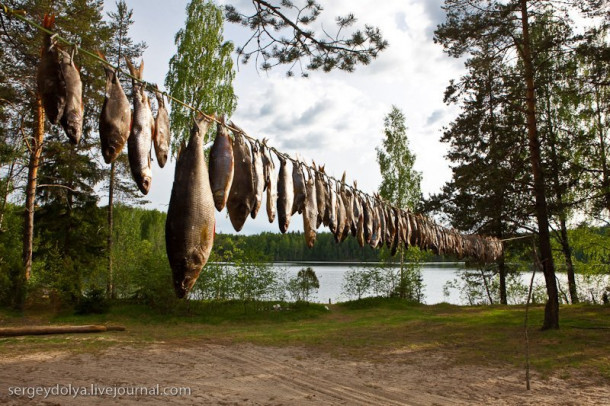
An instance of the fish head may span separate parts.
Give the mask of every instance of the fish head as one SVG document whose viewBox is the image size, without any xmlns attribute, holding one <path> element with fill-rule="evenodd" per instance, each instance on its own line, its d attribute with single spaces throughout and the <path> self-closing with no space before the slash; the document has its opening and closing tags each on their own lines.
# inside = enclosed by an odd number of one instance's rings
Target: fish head
<svg viewBox="0 0 610 406">
<path fill-rule="evenodd" d="M 135 174 L 135 179 L 139 189 L 144 195 L 148 194 L 151 184 L 152 180 L 152 176 L 150 168 L 146 168 L 146 169 Z"/>
<path fill-rule="evenodd" d="M 186 297 L 194 285 L 197 279 L 196 277 L 194 278 L 188 275 L 184 275 L 186 276 L 181 280 L 175 279 L 174 282 L 174 287 L 176 295 L 180 300 Z"/>
<path fill-rule="evenodd" d="M 116 148 L 112 145 L 108 146 L 102 150 L 102 154 L 105 162 L 107 164 L 109 164 L 115 160 L 118 155 Z"/>
<path fill-rule="evenodd" d="M 164 167 L 167 161 L 168 157 L 168 149 L 163 146 L 159 148 L 159 151 L 157 151 L 157 157 L 158 165 L 162 168 Z"/>
<path fill-rule="evenodd" d="M 82 133 L 82 113 L 77 110 L 72 110 L 68 112 L 62 118 L 62 125 L 71 143 L 78 144 L 80 140 Z"/>
</svg>

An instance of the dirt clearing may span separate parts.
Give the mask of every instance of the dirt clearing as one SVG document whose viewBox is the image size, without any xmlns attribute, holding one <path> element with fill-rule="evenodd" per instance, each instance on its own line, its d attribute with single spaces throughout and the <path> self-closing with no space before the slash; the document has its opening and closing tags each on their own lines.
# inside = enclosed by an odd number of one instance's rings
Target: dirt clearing
<svg viewBox="0 0 610 406">
<path fill-rule="evenodd" d="M 181 346 L 160 344 L 131 347 L 115 347 L 94 353 L 44 352 L 29 354 L 4 355 L 0 360 L 0 404 L 90 405 L 105 404 L 167 404 L 276 405 L 287 404 L 405 405 L 506 404 L 565 405 L 602 404 L 610 403 L 610 388 L 597 380 L 583 376 L 555 377 L 543 379 L 534 373 L 531 392 L 525 391 L 524 371 L 513 368 L 454 366 L 441 351 L 426 351 L 420 352 L 395 350 L 372 361 L 336 357 L 311 349 L 288 347 L 279 348 L 244 344 L 222 345 L 190 342 Z M 85 400 L 82 392 L 77 396 L 38 395 L 32 398 L 25 391 L 21 397 L 15 396 L 16 387 L 40 387 L 47 390 L 77 391 L 109 390 L 117 393 L 89 396 Z M 163 391 L 170 395 L 181 388 L 190 387 L 190 394 L 175 396 L 133 394 L 137 386 Z"/>
</svg>

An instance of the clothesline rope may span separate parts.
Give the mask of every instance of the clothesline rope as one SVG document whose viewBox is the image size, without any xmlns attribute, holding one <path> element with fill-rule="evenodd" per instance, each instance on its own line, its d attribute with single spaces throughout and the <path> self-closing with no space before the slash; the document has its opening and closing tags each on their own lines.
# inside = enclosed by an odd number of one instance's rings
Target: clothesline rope
<svg viewBox="0 0 610 406">
<path fill-rule="evenodd" d="M 319 170 L 314 166 L 311 166 L 301 160 L 293 158 L 289 155 L 279 151 L 274 147 L 270 147 L 256 138 L 249 135 L 243 130 L 232 122 L 228 124 L 214 115 L 211 115 L 177 98 L 165 91 L 160 91 L 157 85 L 138 78 L 120 69 L 119 66 L 115 66 L 103 58 L 85 49 L 54 32 L 25 17 L 26 10 L 15 10 L 3 3 L 0 4 L 5 14 L 11 15 L 60 41 L 75 50 L 88 56 L 96 61 L 105 65 L 141 84 L 150 92 L 160 94 L 172 101 L 205 117 L 207 120 L 215 122 L 236 134 L 240 134 L 250 141 L 264 145 L 278 157 L 291 161 L 295 165 L 307 168 L 308 172 L 312 170 L 317 174 L 345 187 L 365 198 L 382 203 L 387 206 L 398 210 L 402 210 L 410 213 L 409 209 L 397 207 L 383 200 L 377 195 L 371 195 L 356 188 L 326 173 Z M 444 228 L 447 232 L 461 234 L 454 230 L 450 230 L 438 225 L 433 222 L 434 226 Z M 431 221 L 426 215 L 427 221 Z"/>
</svg>

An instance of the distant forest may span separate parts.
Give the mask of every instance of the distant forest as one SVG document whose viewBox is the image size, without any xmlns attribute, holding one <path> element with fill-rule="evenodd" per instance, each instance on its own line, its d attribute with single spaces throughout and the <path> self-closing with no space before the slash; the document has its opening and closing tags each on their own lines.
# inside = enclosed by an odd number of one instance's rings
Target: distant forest
<svg viewBox="0 0 610 406">
<path fill-rule="evenodd" d="M 400 261 L 399 256 L 390 257 L 387 249 L 381 250 L 376 250 L 368 246 L 360 247 L 355 238 L 349 237 L 342 243 L 336 243 L 332 234 L 327 232 L 318 233 L 315 245 L 310 250 L 306 245 L 304 235 L 300 232 L 291 232 L 284 234 L 266 232 L 256 235 L 217 234 L 214 247 L 215 254 L 221 258 L 228 247 L 236 246 L 248 253 L 260 255 L 261 259 L 275 262 L 292 261 L 326 261 L 349 262 L 377 262 L 383 259 L 390 261 Z M 431 254 L 426 255 L 425 261 L 442 261 L 444 258 Z"/>
</svg>

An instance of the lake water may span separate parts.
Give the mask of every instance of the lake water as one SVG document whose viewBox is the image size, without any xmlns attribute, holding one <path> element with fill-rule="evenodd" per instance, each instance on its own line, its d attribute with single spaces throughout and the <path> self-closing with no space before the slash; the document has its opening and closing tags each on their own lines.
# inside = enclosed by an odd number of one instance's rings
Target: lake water
<svg viewBox="0 0 610 406">
<path fill-rule="evenodd" d="M 319 280 L 320 287 L 315 297 L 315 302 L 328 303 L 329 299 L 334 303 L 351 299 L 342 294 L 342 287 L 344 274 L 349 270 L 355 268 L 363 268 L 367 264 L 357 263 L 350 264 L 342 263 L 336 263 L 302 262 L 300 263 L 277 263 L 273 265 L 276 267 L 286 269 L 288 276 L 295 276 L 303 267 L 311 267 L 315 272 Z M 443 296 L 443 287 L 445 283 L 456 278 L 458 271 L 464 269 L 464 264 L 459 262 L 453 263 L 428 263 L 422 266 L 422 274 L 424 285 L 424 303 L 429 304 L 434 304 L 442 302 L 446 302 L 456 304 L 460 304 L 459 292 L 451 291 L 449 297 Z"/>
<path fill-rule="evenodd" d="M 330 299 L 333 303 L 353 299 L 342 294 L 343 275 L 349 270 L 355 268 L 363 268 L 370 264 L 355 263 L 301 262 L 299 263 L 274 263 L 275 267 L 286 271 L 288 276 L 292 277 L 305 267 L 311 267 L 315 272 L 319 280 L 320 287 L 317 293 L 311 300 L 322 303 L 328 303 Z M 435 304 L 443 302 L 461 305 L 467 304 L 456 289 L 449 289 L 449 296 L 444 296 L 443 288 L 446 283 L 459 277 L 459 271 L 464 269 L 464 262 L 445 262 L 441 263 L 427 263 L 422 265 L 422 274 L 424 286 L 424 297 L 423 302 L 427 304 Z M 597 301 L 601 301 L 601 296 L 605 287 L 610 285 L 610 275 L 605 275 L 592 278 L 576 274 L 576 280 L 580 298 L 591 301 L 594 296 Z M 560 289 L 567 293 L 567 277 L 565 273 L 557 272 L 557 278 Z M 524 273 L 520 275 L 520 283 L 525 287 L 529 286 L 532 273 Z M 544 278 L 541 272 L 537 272 L 533 284 L 543 290 Z"/>
</svg>

